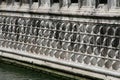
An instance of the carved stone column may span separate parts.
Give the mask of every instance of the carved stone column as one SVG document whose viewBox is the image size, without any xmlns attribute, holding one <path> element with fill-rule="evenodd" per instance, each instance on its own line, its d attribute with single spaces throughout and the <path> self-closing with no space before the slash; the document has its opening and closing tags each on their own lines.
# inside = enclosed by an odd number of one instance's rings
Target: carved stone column
<svg viewBox="0 0 120 80">
<path fill-rule="evenodd" d="M 9 5 L 13 5 L 14 1 L 13 3 L 14 0 L 6 0 L 8 6 Z"/>
<path fill-rule="evenodd" d="M 29 4 L 29 0 L 22 0 L 22 3 L 27 4 Z"/>
<path fill-rule="evenodd" d="M 82 3 L 83 5 L 81 6 L 91 7 L 95 7 L 96 3 L 96 0 L 83 0 Z"/>
<path fill-rule="evenodd" d="M 96 0 L 87 0 L 90 1 L 89 4 L 90 7 L 95 7 L 96 3 Z"/>
<path fill-rule="evenodd" d="M 114 0 L 114 6 L 116 3 L 116 7 L 120 7 L 120 0 Z"/>
<path fill-rule="evenodd" d="M 69 7 L 71 3 L 71 0 L 62 0 L 62 6 L 65 7 Z"/>
<path fill-rule="evenodd" d="M 108 0 L 108 7 L 113 9 L 114 8 L 119 8 L 120 6 L 120 0 Z"/>
<path fill-rule="evenodd" d="M 45 5 L 45 0 L 40 0 L 40 6 L 41 6 Z"/>
<path fill-rule="evenodd" d="M 44 6 L 50 7 L 52 5 L 52 1 L 50 0 L 41 0 L 41 4 L 39 5 Z"/>
<path fill-rule="evenodd" d="M 78 1 L 79 6 L 78 4 L 79 8 L 81 8 L 83 4 L 83 0 L 78 0 Z"/>
<path fill-rule="evenodd" d="M 52 0 L 44 0 L 46 5 L 50 7 L 51 5 L 52 7 Z"/>
</svg>

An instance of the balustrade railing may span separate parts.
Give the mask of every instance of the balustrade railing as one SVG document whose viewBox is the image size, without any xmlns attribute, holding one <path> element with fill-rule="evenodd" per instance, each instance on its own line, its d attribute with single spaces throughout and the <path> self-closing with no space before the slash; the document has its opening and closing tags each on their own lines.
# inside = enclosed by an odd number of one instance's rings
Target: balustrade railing
<svg viewBox="0 0 120 80">
<path fill-rule="evenodd" d="M 51 57 L 67 62 L 74 62 L 75 64 L 92 66 L 93 67 L 97 67 L 95 68 L 116 72 L 120 72 L 120 25 L 103 24 L 97 23 L 99 24 L 93 23 L 87 23 L 70 21 L 50 20 L 41 19 L 33 18 L 14 17 L 4 16 L 0 16 L 0 47 L 3 48 L 9 49 L 13 49 L 17 51 L 22 51 L 26 52 L 40 56 L 41 55 L 43 55 L 47 57 Z"/>
<path fill-rule="evenodd" d="M 1 1 L 0 10 L 1 10 L 0 15 L 0 51 L 5 51 L 12 52 L 17 51 L 14 53 L 18 54 L 22 54 L 23 53 L 27 55 L 30 54 L 34 57 L 33 55 L 40 57 L 45 57 L 45 59 L 54 61 L 58 63 L 65 64 L 73 67 L 80 67 L 81 69 L 85 69 L 96 72 L 102 73 L 106 75 L 108 75 L 120 77 L 120 31 L 119 14 L 119 10 L 115 9 L 112 8 L 117 8 L 119 9 L 119 5 L 116 0 L 82 0 L 27 0 L 3 0 Z M 110 9 L 114 11 L 112 12 L 110 10 Z M 115 11 L 118 11 L 118 13 L 116 12 Z"/>
</svg>

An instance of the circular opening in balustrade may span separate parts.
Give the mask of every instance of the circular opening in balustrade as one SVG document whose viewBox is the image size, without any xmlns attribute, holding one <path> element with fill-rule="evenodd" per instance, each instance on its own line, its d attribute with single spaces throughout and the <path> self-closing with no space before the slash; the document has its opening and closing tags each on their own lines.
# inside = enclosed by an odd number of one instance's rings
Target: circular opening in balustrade
<svg viewBox="0 0 120 80">
<path fill-rule="evenodd" d="M 120 37 L 120 28 L 117 28 L 115 32 L 115 35 Z"/>
<path fill-rule="evenodd" d="M 114 62 L 114 64 L 112 66 L 113 69 L 115 70 L 119 70 L 120 68 L 120 62 L 118 61 Z"/>
<path fill-rule="evenodd" d="M 116 58 L 119 59 L 120 59 L 120 50 L 118 50 L 116 54 Z"/>
<path fill-rule="evenodd" d="M 92 66 L 93 65 L 96 65 L 97 64 L 97 60 L 98 60 L 95 56 L 91 61 Z"/>
<path fill-rule="evenodd" d="M 115 57 L 116 53 L 116 50 L 112 50 L 114 49 L 110 50 L 108 53 L 108 56 L 111 58 Z"/>
<path fill-rule="evenodd" d="M 57 44 L 57 49 L 61 49 L 62 47 L 62 41 L 58 41 Z"/>
<path fill-rule="evenodd" d="M 89 41 L 90 36 L 86 35 L 84 35 L 83 42 L 85 43 L 89 43 L 90 39 Z"/>
<path fill-rule="evenodd" d="M 65 38 L 64 36 L 65 40 L 70 40 L 70 38 L 72 34 L 70 33 L 66 33 Z"/>
<path fill-rule="evenodd" d="M 45 48 L 41 47 L 40 50 L 40 54 L 43 55 L 45 50 Z"/>
<path fill-rule="evenodd" d="M 82 40 L 82 36 L 79 34 L 77 34 L 76 42 L 77 40 L 77 42 L 81 42 Z"/>
<path fill-rule="evenodd" d="M 77 60 L 78 60 L 79 63 L 82 63 L 85 56 L 84 55 L 80 55 Z"/>
<path fill-rule="evenodd" d="M 100 53 L 101 48 L 99 47 L 95 47 L 94 49 L 94 53 L 95 55 L 99 55 L 101 52 Z"/>
<path fill-rule="evenodd" d="M 86 27 L 86 32 L 91 33 L 92 33 L 95 26 L 96 25 L 88 24 Z"/>
<path fill-rule="evenodd" d="M 105 35 L 107 32 L 108 27 L 106 25 L 102 25 L 101 30 L 100 28 L 100 33 L 101 35 Z"/>
<path fill-rule="evenodd" d="M 118 47 L 118 46 L 120 42 L 120 38 L 114 38 L 114 40 L 112 42 L 112 47 Z"/>
<path fill-rule="evenodd" d="M 31 47 L 30 45 L 27 45 L 26 50 L 28 53 L 30 51 Z"/>
<path fill-rule="evenodd" d="M 105 67 L 108 68 L 112 67 L 113 60 L 112 62 L 112 60 L 108 60 L 105 64 Z"/>
<path fill-rule="evenodd" d="M 56 58 L 59 58 L 61 53 L 63 52 L 59 50 L 57 50 L 54 55 L 55 55 Z"/>
<path fill-rule="evenodd" d="M 68 33 L 62 32 L 60 32 L 59 35 L 59 40 L 64 40 L 67 34 Z"/>
<path fill-rule="evenodd" d="M 98 62 L 98 66 L 103 67 L 105 63 L 105 59 L 100 59 Z"/>
<path fill-rule="evenodd" d="M 71 56 L 71 59 L 74 63 L 76 60 L 76 56 L 78 55 L 74 54 Z"/>
<path fill-rule="evenodd" d="M 81 45 L 80 50 L 82 53 L 85 53 L 87 49 L 87 45 Z"/>
<path fill-rule="evenodd" d="M 87 49 L 87 53 L 90 54 L 94 53 L 93 52 L 93 48 L 94 50 L 93 46 L 89 46 Z"/>
<path fill-rule="evenodd" d="M 63 51 L 60 55 L 60 59 L 66 59 L 67 57 L 67 52 Z"/>
<path fill-rule="evenodd" d="M 73 26 L 72 23 L 68 22 L 70 23 L 67 23 L 66 27 L 66 31 L 72 31 L 73 30 Z"/>
<path fill-rule="evenodd" d="M 108 48 L 105 48 L 101 49 L 101 56 L 106 57 L 108 53 L 109 48 L 108 50 Z"/>
<path fill-rule="evenodd" d="M 101 26 L 102 25 L 98 24 L 93 28 L 93 33 L 95 34 L 99 34 L 100 32 Z"/>
<path fill-rule="evenodd" d="M 101 36 L 97 37 L 97 38 L 96 42 L 97 40 L 97 45 L 103 45 L 104 41 L 104 37 Z"/>
<path fill-rule="evenodd" d="M 107 32 L 108 35 L 114 35 L 114 31 L 113 27 L 110 27 Z"/>
<path fill-rule="evenodd" d="M 57 48 L 57 41 L 53 40 L 51 44 L 52 48 Z M 46 43 L 46 45 L 47 45 L 47 44 Z"/>
<path fill-rule="evenodd" d="M 52 42 L 53 41 L 49 39 L 47 43 L 47 47 L 51 47 Z"/>
<path fill-rule="evenodd" d="M 76 44 L 74 48 L 75 53 L 76 52 L 79 52 L 80 46 L 80 44 Z"/>
<path fill-rule="evenodd" d="M 69 42 L 68 50 L 72 51 L 74 48 L 75 43 L 71 42 L 70 44 Z"/>
<path fill-rule="evenodd" d="M 67 50 L 69 45 L 71 44 L 67 42 L 63 42 L 62 48 L 65 50 Z"/>
<path fill-rule="evenodd" d="M 47 49 L 47 47 L 44 53 L 47 57 L 49 55 L 50 49 Z"/>
<path fill-rule="evenodd" d="M 111 37 L 107 37 L 106 39 L 105 37 L 104 46 L 110 46 L 111 44 L 112 38 Z"/>
<path fill-rule="evenodd" d="M 90 61 L 91 57 L 89 56 L 87 56 L 84 60 L 85 64 L 89 64 L 91 60 Z"/>
<path fill-rule="evenodd" d="M 96 41 L 97 36 L 91 36 L 90 39 L 90 44 L 92 44 L 96 45 L 97 42 Z"/>
<path fill-rule="evenodd" d="M 80 28 L 79 26 L 80 30 L 80 32 L 85 32 L 86 30 L 86 25 L 88 24 L 80 24 Z"/>
</svg>

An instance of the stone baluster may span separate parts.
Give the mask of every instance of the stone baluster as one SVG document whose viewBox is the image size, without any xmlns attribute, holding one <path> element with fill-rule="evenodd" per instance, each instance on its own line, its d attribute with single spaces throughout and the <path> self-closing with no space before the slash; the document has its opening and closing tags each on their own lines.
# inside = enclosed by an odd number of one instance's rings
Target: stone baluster
<svg viewBox="0 0 120 80">
<path fill-rule="evenodd" d="M 96 0 L 80 0 L 81 3 L 80 6 L 83 5 L 81 6 L 92 7 L 94 8 L 96 5 Z"/>
<path fill-rule="evenodd" d="M 7 5 L 11 5 L 12 4 L 13 6 L 13 0 L 6 0 L 7 4 Z"/>
<path fill-rule="evenodd" d="M 108 0 L 107 3 L 108 9 L 112 8 L 112 9 L 120 7 L 120 0 Z"/>
<path fill-rule="evenodd" d="M 120 7 L 120 0 L 113 0 L 112 2 L 111 0 L 112 7 L 115 8 Z"/>
</svg>

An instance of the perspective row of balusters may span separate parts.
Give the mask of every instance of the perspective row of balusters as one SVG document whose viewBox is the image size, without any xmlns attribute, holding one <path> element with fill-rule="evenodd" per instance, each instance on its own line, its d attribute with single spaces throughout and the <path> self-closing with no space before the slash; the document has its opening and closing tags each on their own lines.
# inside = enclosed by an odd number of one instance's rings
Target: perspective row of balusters
<svg viewBox="0 0 120 80">
<path fill-rule="evenodd" d="M 73 22 L 67 21 L 51 20 L 39 19 L 33 18 L 29 18 L 9 17 L 2 17 L 1 15 L 0 20 L 0 46 L 2 47 L 14 49 L 24 51 L 28 51 L 26 52 L 44 55 L 58 58 L 66 60 L 70 60 L 72 61 L 81 63 L 95 66 L 96 65 L 100 67 L 105 67 L 109 69 L 119 70 L 120 60 L 119 62 L 120 56 L 120 26 L 118 25 L 101 24 L 89 23 Z"/>
</svg>

